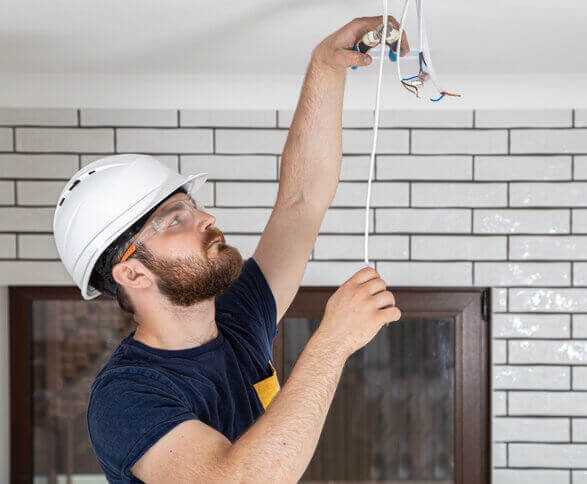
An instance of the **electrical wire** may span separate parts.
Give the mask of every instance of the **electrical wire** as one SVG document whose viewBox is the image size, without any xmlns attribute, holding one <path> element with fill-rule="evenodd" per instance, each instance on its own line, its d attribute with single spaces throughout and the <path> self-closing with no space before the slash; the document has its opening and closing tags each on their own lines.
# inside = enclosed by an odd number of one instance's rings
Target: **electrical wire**
<svg viewBox="0 0 587 484">
<path fill-rule="evenodd" d="M 387 36 L 388 18 L 388 11 L 387 0 L 383 0 L 384 13 L 383 20 L 383 30 L 381 38 L 381 52 L 378 76 L 374 115 L 373 140 L 370 161 L 370 169 L 369 173 L 367 195 L 365 215 L 364 259 L 365 264 L 374 268 L 374 265 L 369 264 L 368 253 L 369 214 L 369 209 L 371 194 L 371 185 L 373 173 L 378 131 L 380 103 L 381 86 L 383 70 L 383 65 L 385 57 L 385 49 Z M 401 45 L 401 33 L 397 45 Z"/>
</svg>

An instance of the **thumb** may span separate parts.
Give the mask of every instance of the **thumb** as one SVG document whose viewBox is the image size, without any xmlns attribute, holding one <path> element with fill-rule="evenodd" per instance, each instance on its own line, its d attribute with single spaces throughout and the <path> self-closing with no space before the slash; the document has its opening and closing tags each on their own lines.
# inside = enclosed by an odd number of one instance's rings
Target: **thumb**
<svg viewBox="0 0 587 484">
<path fill-rule="evenodd" d="M 361 53 L 353 50 L 354 51 L 345 51 L 345 59 L 347 67 L 354 66 L 358 67 L 363 66 L 369 65 L 371 63 L 372 59 L 370 55 Z"/>
</svg>

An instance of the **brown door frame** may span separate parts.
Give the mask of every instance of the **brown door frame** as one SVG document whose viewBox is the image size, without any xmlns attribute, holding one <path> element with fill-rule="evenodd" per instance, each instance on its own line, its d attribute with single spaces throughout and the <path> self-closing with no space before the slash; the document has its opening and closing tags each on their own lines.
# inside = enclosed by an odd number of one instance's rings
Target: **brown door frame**
<svg viewBox="0 0 587 484">
<path fill-rule="evenodd" d="M 484 288 L 393 288 L 396 304 L 402 311 L 402 317 L 410 318 L 455 317 L 455 477 L 457 484 L 473 483 L 488 484 L 490 480 L 490 434 L 489 367 L 490 355 L 489 322 L 481 318 L 481 296 L 484 289 L 489 297 L 489 290 Z M 31 376 L 31 303 L 36 300 L 52 300 L 56 299 L 83 300 L 77 287 L 27 287 L 9 287 L 10 389 L 10 401 L 11 483 L 32 483 L 33 447 Z M 308 286 L 300 289 L 283 318 L 298 317 L 321 319 L 328 299 L 338 287 Z M 283 340 L 287 325 L 281 323 L 274 347 L 274 360 L 277 366 L 278 375 L 283 375 Z"/>
<path fill-rule="evenodd" d="M 33 407 L 31 391 L 32 385 L 31 359 L 32 333 L 31 325 L 32 321 L 31 307 L 34 300 L 83 300 L 79 288 L 70 286 L 65 287 L 19 286 L 9 287 L 9 333 L 10 355 L 10 466 L 11 484 L 29 484 L 33 482 Z M 105 299 L 101 294 L 96 300 Z"/>
<path fill-rule="evenodd" d="M 488 288 L 391 288 L 396 300 L 396 305 L 402 310 L 402 318 L 455 318 L 455 442 L 455 484 L 488 484 L 490 480 L 490 458 L 491 454 L 489 373 L 490 365 L 490 323 L 482 318 L 483 292 L 490 308 L 490 292 Z M 313 286 L 301 287 L 283 318 L 302 318 L 321 319 L 328 299 L 338 287 Z M 280 322 L 274 348 L 274 358 L 281 386 L 284 366 L 283 353 L 283 341 L 287 332 L 287 325 Z"/>
</svg>

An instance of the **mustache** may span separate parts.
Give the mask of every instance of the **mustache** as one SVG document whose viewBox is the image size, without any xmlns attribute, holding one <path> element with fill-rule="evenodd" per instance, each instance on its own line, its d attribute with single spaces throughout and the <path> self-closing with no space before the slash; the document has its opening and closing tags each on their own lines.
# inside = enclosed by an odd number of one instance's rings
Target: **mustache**
<svg viewBox="0 0 587 484">
<path fill-rule="evenodd" d="M 207 247 L 211 244 L 210 243 L 219 238 L 220 238 L 221 242 L 225 244 L 225 239 L 224 235 L 221 230 L 215 227 L 210 229 L 209 230 L 204 243 L 206 248 Z"/>
</svg>

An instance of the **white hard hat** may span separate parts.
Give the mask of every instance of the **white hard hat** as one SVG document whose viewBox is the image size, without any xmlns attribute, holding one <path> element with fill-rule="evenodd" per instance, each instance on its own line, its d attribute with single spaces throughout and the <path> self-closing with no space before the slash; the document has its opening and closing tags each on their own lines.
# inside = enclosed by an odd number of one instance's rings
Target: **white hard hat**
<svg viewBox="0 0 587 484">
<path fill-rule="evenodd" d="M 152 156 L 141 154 L 123 154 L 104 157 L 94 161 L 74 174 L 61 193 L 54 213 L 53 228 L 56 246 L 61 259 L 74 282 L 80 287 L 83 298 L 87 300 L 97 297 L 101 292 L 89 284 L 91 274 L 98 258 L 111 243 L 138 220 L 177 189 L 182 188 L 192 196 L 200 189 L 207 179 L 207 173 L 184 176 L 170 169 L 163 163 Z"/>
</svg>

